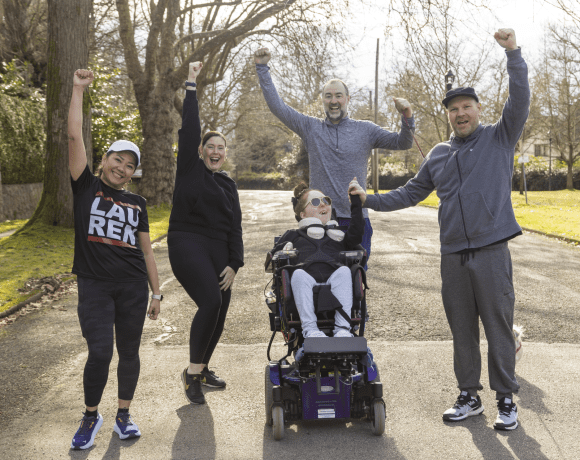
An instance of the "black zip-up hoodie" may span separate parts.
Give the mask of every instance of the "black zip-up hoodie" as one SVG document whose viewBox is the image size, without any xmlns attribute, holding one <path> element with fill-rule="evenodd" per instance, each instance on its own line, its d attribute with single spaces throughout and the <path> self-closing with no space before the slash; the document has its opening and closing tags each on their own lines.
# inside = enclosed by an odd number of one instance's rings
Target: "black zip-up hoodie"
<svg viewBox="0 0 580 460">
<path fill-rule="evenodd" d="M 187 90 L 183 105 L 182 126 L 178 133 L 179 137 L 176 180 L 173 198 L 173 206 L 169 222 L 169 231 L 179 231 L 195 233 L 214 239 L 227 242 L 229 250 L 229 266 L 236 271 L 243 266 L 243 247 L 241 222 L 242 216 L 236 183 L 224 172 L 211 172 L 200 157 L 198 150 L 201 140 L 201 129 L 196 91 Z"/>
</svg>

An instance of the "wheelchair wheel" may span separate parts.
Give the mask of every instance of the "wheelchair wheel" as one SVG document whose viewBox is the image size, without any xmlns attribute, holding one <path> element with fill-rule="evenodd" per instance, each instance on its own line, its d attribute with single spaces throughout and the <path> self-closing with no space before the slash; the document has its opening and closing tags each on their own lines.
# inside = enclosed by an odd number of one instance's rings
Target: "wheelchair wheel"
<svg viewBox="0 0 580 460">
<path fill-rule="evenodd" d="M 281 440 L 284 436 L 284 413 L 283 408 L 279 406 L 272 407 L 272 417 L 273 435 L 275 440 Z M 384 429 L 384 422 L 383 424 L 383 431 Z"/>
<path fill-rule="evenodd" d="M 371 423 L 371 430 L 374 435 L 379 436 L 383 434 L 385 430 L 385 418 L 386 418 L 384 402 L 381 400 L 376 400 L 372 402 Z"/>
<path fill-rule="evenodd" d="M 270 426 L 273 424 L 272 417 L 273 392 L 273 385 L 270 379 L 269 365 L 266 365 L 265 372 L 265 406 L 266 424 Z"/>
</svg>

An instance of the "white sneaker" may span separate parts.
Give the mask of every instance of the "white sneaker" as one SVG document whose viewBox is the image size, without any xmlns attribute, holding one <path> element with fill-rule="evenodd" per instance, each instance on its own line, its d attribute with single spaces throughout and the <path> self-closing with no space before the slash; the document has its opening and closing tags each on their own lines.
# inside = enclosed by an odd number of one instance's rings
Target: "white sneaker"
<svg viewBox="0 0 580 460">
<path fill-rule="evenodd" d="M 443 415 L 443 421 L 460 421 L 465 419 L 468 417 L 481 414 L 484 410 L 481 400 L 479 396 L 475 398 L 471 396 L 467 391 L 461 391 L 461 392 L 456 402 L 453 407 L 445 411 Z"/>
<path fill-rule="evenodd" d="M 498 415 L 494 424 L 494 429 L 499 430 L 515 430 L 518 426 L 518 413 L 516 404 L 509 398 L 505 397 L 497 402 L 498 411 Z"/>
</svg>

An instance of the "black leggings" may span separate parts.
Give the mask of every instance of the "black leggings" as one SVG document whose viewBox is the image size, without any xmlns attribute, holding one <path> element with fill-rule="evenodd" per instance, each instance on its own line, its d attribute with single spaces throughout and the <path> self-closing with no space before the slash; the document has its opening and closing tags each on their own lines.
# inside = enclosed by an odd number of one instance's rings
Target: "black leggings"
<svg viewBox="0 0 580 460">
<path fill-rule="evenodd" d="M 169 259 L 175 276 L 191 298 L 197 305 L 198 309 L 193 319 L 190 334 L 190 362 L 197 364 L 208 364 L 222 333 L 231 297 L 231 289 L 224 291 L 220 290 L 219 282 L 221 278 L 219 276 L 228 264 L 229 255 L 227 242 L 216 240 L 194 233 L 171 231 L 168 236 Z"/>
<path fill-rule="evenodd" d="M 113 353 L 115 338 L 119 361 L 117 370 L 118 386 L 118 399 L 132 401 L 140 372 L 139 348 L 148 304 L 148 288 L 146 280 L 123 283 L 78 277 L 78 313 L 81 329 L 88 346 L 88 357 L 84 370 L 83 382 L 86 406 L 93 407 L 99 404 L 108 379 L 109 368 Z"/>
</svg>

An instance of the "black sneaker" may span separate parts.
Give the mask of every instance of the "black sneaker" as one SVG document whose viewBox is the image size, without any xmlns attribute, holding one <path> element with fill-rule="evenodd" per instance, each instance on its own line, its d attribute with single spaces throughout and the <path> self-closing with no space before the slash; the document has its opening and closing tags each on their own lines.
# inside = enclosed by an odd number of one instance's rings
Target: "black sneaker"
<svg viewBox="0 0 580 460">
<path fill-rule="evenodd" d="M 499 430 L 515 430 L 518 426 L 518 413 L 516 404 L 509 398 L 505 397 L 500 399 L 497 403 L 498 411 L 498 415 L 496 420 L 494 424 L 494 429 Z"/>
<path fill-rule="evenodd" d="M 454 406 L 443 413 L 443 421 L 458 421 L 466 419 L 468 417 L 481 414 L 484 410 L 480 397 L 473 398 L 467 391 L 461 391 L 461 392 Z"/>
<path fill-rule="evenodd" d="M 187 368 L 182 372 L 181 377 L 183 384 L 186 397 L 191 403 L 196 404 L 205 404 L 205 399 L 202 391 L 201 384 L 201 374 L 187 374 Z"/>
<path fill-rule="evenodd" d="M 222 379 L 220 377 L 216 376 L 214 371 L 209 370 L 207 366 L 201 371 L 202 380 L 201 378 L 202 384 L 209 387 L 222 388 L 226 388 L 226 382 Z"/>
</svg>

